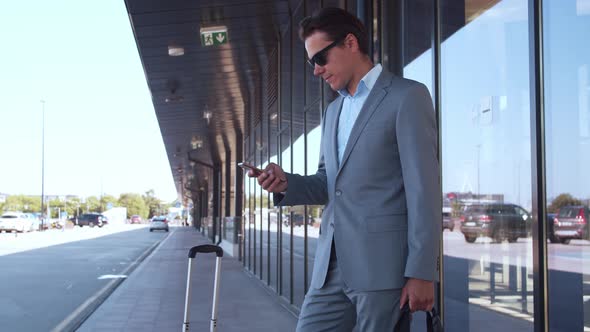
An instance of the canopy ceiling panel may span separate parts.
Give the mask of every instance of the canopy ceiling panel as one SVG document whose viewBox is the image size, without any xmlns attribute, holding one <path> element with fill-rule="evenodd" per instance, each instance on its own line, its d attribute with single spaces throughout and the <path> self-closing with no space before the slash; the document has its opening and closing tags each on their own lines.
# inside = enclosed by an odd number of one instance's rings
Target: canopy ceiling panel
<svg viewBox="0 0 590 332">
<path fill-rule="evenodd" d="M 199 178 L 192 184 L 210 178 L 208 166 L 217 165 L 225 160 L 226 144 L 232 151 L 246 130 L 246 114 L 254 103 L 248 102 L 253 96 L 260 96 L 261 92 L 251 90 L 262 88 L 262 71 L 267 65 L 269 55 L 276 47 L 281 25 L 289 24 L 289 2 L 285 0 L 224 0 L 214 1 L 156 0 L 125 0 L 136 41 L 178 193 L 181 196 L 191 174 Z M 201 46 L 200 28 L 226 26 L 228 43 L 216 46 Z M 184 48 L 184 56 L 168 56 L 169 46 Z M 192 167 L 189 158 L 200 162 Z"/>
</svg>

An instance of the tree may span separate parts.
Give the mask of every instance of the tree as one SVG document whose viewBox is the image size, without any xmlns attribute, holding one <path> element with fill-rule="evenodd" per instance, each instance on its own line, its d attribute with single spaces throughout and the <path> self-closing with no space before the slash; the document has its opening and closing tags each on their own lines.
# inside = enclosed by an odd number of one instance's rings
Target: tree
<svg viewBox="0 0 590 332">
<path fill-rule="evenodd" d="M 127 218 L 130 218 L 131 215 L 139 215 L 143 218 L 146 219 L 149 211 L 143 199 L 139 194 L 131 193 L 125 193 L 120 195 L 120 197 L 118 201 L 119 205 L 127 208 Z"/>
<path fill-rule="evenodd" d="M 20 195 L 12 195 L 7 198 L 5 203 L 3 203 L 3 206 L 0 210 L 3 211 L 11 211 L 34 212 L 40 212 L 41 206 L 41 201 L 40 197 Z"/>
<path fill-rule="evenodd" d="M 155 198 L 155 193 L 153 189 L 149 189 L 151 190 L 146 191 L 144 195 L 142 197 L 146 206 L 148 209 L 148 218 L 152 218 L 154 216 L 163 214 L 161 212 L 162 201 L 156 197 Z"/>
<path fill-rule="evenodd" d="M 572 195 L 565 193 L 558 195 L 551 203 L 547 209 L 549 213 L 557 213 L 560 208 L 565 206 L 576 205 L 583 205 L 582 201 L 573 197 Z"/>
<path fill-rule="evenodd" d="M 110 203 L 114 205 L 117 204 L 118 200 L 117 198 L 111 195 L 102 195 L 100 199 L 100 211 L 106 211 L 108 203 Z"/>
<path fill-rule="evenodd" d="M 66 209 L 65 202 L 57 198 L 52 200 L 51 200 L 46 203 L 45 208 L 46 210 L 49 206 L 50 212 L 49 218 L 59 218 L 59 213 L 60 211 L 64 211 Z"/>
<path fill-rule="evenodd" d="M 94 196 L 91 196 L 86 198 L 86 203 L 82 205 L 84 205 L 86 213 L 87 212 L 101 212 L 100 209 L 100 202 L 98 198 Z"/>
<path fill-rule="evenodd" d="M 68 214 L 68 216 L 74 216 L 76 217 L 83 212 L 84 205 L 82 204 L 81 203 L 80 198 L 76 197 L 72 198 L 71 198 L 66 201 L 66 210 Z"/>
</svg>

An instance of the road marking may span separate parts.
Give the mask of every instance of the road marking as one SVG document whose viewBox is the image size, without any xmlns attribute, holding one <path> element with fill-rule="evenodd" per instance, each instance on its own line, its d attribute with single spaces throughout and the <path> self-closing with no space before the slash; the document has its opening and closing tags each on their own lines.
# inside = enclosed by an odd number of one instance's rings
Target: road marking
<svg viewBox="0 0 590 332">
<path fill-rule="evenodd" d="M 97 278 L 98 280 L 109 279 L 122 279 L 127 278 L 127 275 L 103 275 Z"/>
</svg>

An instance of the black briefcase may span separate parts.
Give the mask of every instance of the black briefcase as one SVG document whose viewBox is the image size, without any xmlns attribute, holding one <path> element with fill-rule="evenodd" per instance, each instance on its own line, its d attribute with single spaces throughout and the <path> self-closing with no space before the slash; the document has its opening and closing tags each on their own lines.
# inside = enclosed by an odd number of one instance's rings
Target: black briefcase
<svg viewBox="0 0 590 332">
<path fill-rule="evenodd" d="M 411 321 L 412 319 L 412 314 L 409 309 L 408 304 L 402 308 L 400 318 L 398 322 L 395 327 L 394 332 L 410 332 Z M 442 322 L 438 313 L 434 307 L 432 310 L 426 313 L 427 319 L 427 332 L 444 332 Z"/>
</svg>

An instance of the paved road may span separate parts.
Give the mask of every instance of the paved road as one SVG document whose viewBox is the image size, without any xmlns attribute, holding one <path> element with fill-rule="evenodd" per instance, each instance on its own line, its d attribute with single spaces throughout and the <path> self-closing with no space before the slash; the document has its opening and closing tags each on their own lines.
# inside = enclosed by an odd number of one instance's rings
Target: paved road
<svg viewBox="0 0 590 332">
<path fill-rule="evenodd" d="M 2 292 L 0 299 L 0 319 L 3 331 L 50 331 L 112 280 L 113 276 L 119 275 L 134 263 L 144 252 L 163 239 L 167 233 L 149 233 L 146 228 L 133 225 L 109 226 L 101 229 L 79 228 L 61 231 L 55 230 L 25 234 L 0 234 L 0 288 Z"/>
</svg>

